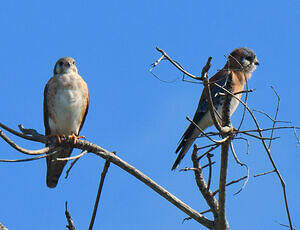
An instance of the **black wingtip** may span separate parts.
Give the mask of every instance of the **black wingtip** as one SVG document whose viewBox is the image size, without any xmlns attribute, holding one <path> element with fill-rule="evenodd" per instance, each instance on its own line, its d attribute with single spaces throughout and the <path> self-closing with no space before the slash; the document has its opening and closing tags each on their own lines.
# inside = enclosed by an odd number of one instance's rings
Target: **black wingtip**
<svg viewBox="0 0 300 230">
<path fill-rule="evenodd" d="M 178 168 L 178 166 L 183 158 L 185 154 L 185 153 L 182 148 L 181 150 L 173 165 L 171 169 L 172 171 Z"/>
</svg>

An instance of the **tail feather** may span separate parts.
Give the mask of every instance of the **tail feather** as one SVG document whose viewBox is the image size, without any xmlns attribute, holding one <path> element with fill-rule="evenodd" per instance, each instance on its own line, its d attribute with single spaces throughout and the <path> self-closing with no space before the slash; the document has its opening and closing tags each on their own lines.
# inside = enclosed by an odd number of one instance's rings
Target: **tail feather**
<svg viewBox="0 0 300 230">
<path fill-rule="evenodd" d="M 177 158 L 174 163 L 171 170 L 175 170 L 178 166 L 183 158 L 190 148 L 193 143 L 200 133 L 200 132 L 196 127 L 194 124 L 190 124 L 180 140 L 180 142 L 175 152 L 176 153 L 180 152 L 179 153 Z M 193 119 L 194 122 L 199 125 L 199 127 L 203 130 L 204 130 L 211 125 L 205 121 L 208 119 L 204 117 L 208 113 L 206 112 L 196 112 Z"/>
<path fill-rule="evenodd" d="M 55 154 L 49 157 L 47 157 L 47 173 L 46 182 L 48 187 L 52 188 L 56 187 L 57 184 L 64 167 L 66 165 L 67 161 L 57 161 L 56 158 L 65 158 L 70 156 L 73 149 L 72 147 L 65 147 L 62 151 L 58 152 Z"/>
<path fill-rule="evenodd" d="M 192 124 L 190 124 L 190 125 L 183 135 L 181 139 L 181 141 L 176 150 L 175 153 L 178 153 L 179 151 L 179 154 L 174 163 L 172 167 L 172 170 L 175 170 L 178 166 L 183 158 L 190 148 L 193 143 L 195 139 L 199 134 L 199 132 L 197 132 L 196 127 Z"/>
</svg>

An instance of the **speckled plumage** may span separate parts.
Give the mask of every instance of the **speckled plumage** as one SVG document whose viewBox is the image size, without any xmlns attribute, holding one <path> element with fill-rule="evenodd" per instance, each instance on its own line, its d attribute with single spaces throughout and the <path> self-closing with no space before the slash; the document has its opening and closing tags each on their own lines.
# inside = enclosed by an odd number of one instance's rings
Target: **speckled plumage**
<svg viewBox="0 0 300 230">
<path fill-rule="evenodd" d="M 232 51 L 229 55 L 225 66 L 212 77 L 210 78 L 210 82 L 216 82 L 219 86 L 224 86 L 227 80 L 229 70 L 232 74 L 231 86 L 233 93 L 242 91 L 247 80 L 251 78 L 253 72 L 258 64 L 255 52 L 245 47 L 241 47 L 243 48 L 238 48 Z M 195 139 L 201 132 L 191 123 L 183 135 L 179 144 L 175 152 L 179 154 L 177 158 L 172 167 L 172 170 L 176 169 L 183 158 L 193 143 Z M 193 118 L 193 121 L 203 130 L 213 125 L 213 122 L 209 110 L 206 94 L 202 93 L 197 109 Z M 222 112 L 222 108 L 224 100 L 224 95 L 219 93 L 223 91 L 220 88 L 214 85 L 210 85 L 213 103 L 216 109 L 221 116 Z M 239 102 L 236 98 L 232 98 L 230 104 L 230 116 L 234 113 L 239 104 Z M 241 98 L 241 94 L 235 95 L 239 98 Z"/>
<path fill-rule="evenodd" d="M 89 102 L 89 96 L 87 84 L 85 82 L 78 73 L 74 59 L 69 57 L 58 59 L 54 69 L 54 76 L 47 82 L 44 92 L 44 116 L 45 134 L 48 135 L 67 135 L 66 136 L 74 134 L 78 136 L 84 122 L 88 110 Z M 66 163 L 66 161 L 57 161 L 56 158 L 62 158 L 69 157 L 72 151 L 71 147 L 65 147 L 62 151 L 58 152 L 54 155 L 47 158 L 47 186 L 51 188 L 55 187 Z"/>
</svg>

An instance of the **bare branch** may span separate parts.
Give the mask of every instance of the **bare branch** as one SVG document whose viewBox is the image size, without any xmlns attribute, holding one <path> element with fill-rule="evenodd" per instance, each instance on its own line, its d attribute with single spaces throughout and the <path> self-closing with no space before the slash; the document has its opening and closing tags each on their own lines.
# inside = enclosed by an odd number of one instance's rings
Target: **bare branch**
<svg viewBox="0 0 300 230">
<path fill-rule="evenodd" d="M 108 169 L 110 165 L 110 161 L 106 160 L 105 164 L 103 168 L 103 170 L 101 174 L 101 178 L 100 181 L 96 198 L 95 202 L 92 216 L 89 227 L 89 230 L 92 230 L 94 223 L 97 211 L 100 198 L 104 182 L 105 177 L 108 171 Z"/>
<path fill-rule="evenodd" d="M 298 136 L 295 128 L 293 128 L 295 137 L 296 137 L 298 145 L 299 143 L 300 145 L 300 140 Z"/>
<path fill-rule="evenodd" d="M 201 146 L 203 147 L 198 147 L 197 150 L 199 150 L 210 147 L 218 145 L 216 144 L 209 144 L 211 145 Z"/>
<path fill-rule="evenodd" d="M 280 137 L 271 138 L 267 137 L 263 137 L 257 136 L 253 134 L 245 132 L 243 132 L 243 134 L 256 138 L 262 140 L 274 140 L 279 138 Z"/>
<path fill-rule="evenodd" d="M 65 161 L 74 160 L 78 159 L 88 153 L 88 151 L 84 150 L 79 154 L 77 155 L 72 157 L 62 158 L 56 158 L 57 161 Z"/>
<path fill-rule="evenodd" d="M 254 89 L 247 89 L 249 90 L 244 90 L 237 92 L 234 93 L 234 95 L 243 94 L 241 93 L 246 93 L 246 94 L 250 92 L 254 92 L 256 90 Z"/>
<path fill-rule="evenodd" d="M 42 135 L 39 135 L 42 137 L 37 136 L 31 137 L 33 136 L 29 136 L 26 134 L 21 133 L 14 130 L 1 123 L 0 122 L 0 127 L 17 136 L 28 140 L 44 143 L 46 144 L 48 142 L 48 138 Z M 22 127 L 20 124 L 19 127 Z"/>
<path fill-rule="evenodd" d="M 273 120 L 273 124 L 272 128 L 274 128 L 276 124 L 277 117 L 278 115 L 280 102 L 280 98 L 273 86 L 271 86 L 272 90 L 273 90 L 277 97 L 277 105 L 275 115 Z M 272 129 L 271 132 L 270 138 L 272 138 L 274 133 L 274 129 Z M 268 147 L 269 151 L 270 151 L 272 140 L 269 141 L 269 145 Z"/>
<path fill-rule="evenodd" d="M 247 179 L 247 176 L 245 176 L 236 180 L 234 180 L 226 184 L 226 186 L 233 185 L 231 184 L 237 183 L 245 179 Z M 214 197 L 219 191 L 219 189 L 218 189 L 214 192 L 213 193 Z"/>
<path fill-rule="evenodd" d="M 178 208 L 185 213 L 201 224 L 210 229 L 212 229 L 214 223 L 210 220 L 205 217 L 198 212 L 194 210 L 175 196 L 144 174 L 114 154 L 96 145 L 85 140 L 77 140 L 75 144 L 73 140 L 67 138 L 61 140 L 60 145 L 66 145 L 93 153 L 111 162 L 124 170 L 135 177 L 156 192 Z M 44 136 L 42 137 L 31 137 L 35 141 L 43 143 L 49 143 L 50 139 Z M 26 135 L 22 133 L 25 137 L 25 139 L 28 139 Z M 19 133 L 13 130 L 12 129 L 12 132 Z"/>
<path fill-rule="evenodd" d="M 211 158 L 213 155 L 209 153 L 206 155 L 209 163 L 208 162 L 209 168 L 209 174 L 208 179 L 207 190 L 211 189 L 210 188 L 211 183 L 212 169 L 211 165 L 212 166 Z"/>
<path fill-rule="evenodd" d="M 207 185 L 203 176 L 200 170 L 194 170 L 195 178 L 197 185 L 202 195 L 206 201 L 206 202 L 210 208 L 213 214 L 215 219 L 219 218 L 218 217 L 218 202 L 214 197 L 211 191 L 207 189 Z M 197 169 L 198 168 L 200 169 L 197 153 L 197 145 L 195 144 L 194 143 L 192 157 L 193 167 Z"/>
<path fill-rule="evenodd" d="M 67 208 L 67 200 L 65 203 L 65 215 L 68 222 L 68 225 L 66 227 L 70 230 L 76 230 L 73 220 Z"/>
<path fill-rule="evenodd" d="M 238 158 L 236 153 L 232 142 L 231 141 L 230 146 L 231 150 L 233 155 L 236 162 L 237 163 L 242 166 L 244 166 L 247 170 L 247 178 L 244 183 L 242 187 L 235 193 L 233 194 L 235 195 L 242 191 L 246 185 L 250 177 L 250 172 L 248 167 L 247 164 L 241 162 Z"/>
<path fill-rule="evenodd" d="M 284 227 L 290 228 L 290 226 L 285 224 L 283 224 L 277 221 L 275 221 L 276 223 Z M 296 230 L 294 227 L 293 230 Z"/>
<path fill-rule="evenodd" d="M 243 137 L 235 137 L 234 140 L 238 140 L 238 139 L 246 141 L 247 149 L 246 153 L 248 156 L 249 152 L 250 144 L 248 139 Z"/>
<path fill-rule="evenodd" d="M 274 168 L 273 170 L 266 172 L 260 173 L 253 176 L 255 177 L 263 176 L 269 174 L 270 174 L 275 172 Z"/>
<path fill-rule="evenodd" d="M 188 76 L 196 80 L 201 80 L 200 78 L 189 73 L 181 66 L 168 56 L 166 52 L 161 49 L 157 47 L 156 46 L 156 50 L 157 50 L 168 60 L 178 69 Z"/>
<path fill-rule="evenodd" d="M 186 221 L 192 219 L 191 217 L 187 217 L 183 219 L 182 224 Z M 212 211 L 209 209 L 201 212 L 200 213 L 200 214 L 204 214 Z"/>
<path fill-rule="evenodd" d="M 204 153 L 199 157 L 198 156 L 198 161 L 200 161 L 203 157 L 211 152 L 220 146 L 220 144 L 219 144 L 215 145 L 215 146 L 210 148 L 209 150 Z M 198 148 L 197 150 L 199 150 Z"/>
<path fill-rule="evenodd" d="M 51 149 L 51 151 L 52 152 L 44 155 L 42 155 L 30 158 L 20 159 L 12 160 L 4 159 L 0 159 L 0 162 L 13 163 L 20 162 L 24 162 L 37 160 L 48 157 L 49 156 L 56 154 L 57 152 L 61 150 L 61 148 L 56 148 L 56 149 L 53 153 Z"/>
<path fill-rule="evenodd" d="M 30 155 L 40 155 L 45 153 L 49 151 L 50 149 L 50 147 L 42 148 L 44 149 L 34 150 L 28 150 L 21 147 L 14 143 L 11 139 L 6 136 L 2 130 L 0 130 L 0 137 L 5 141 L 12 147 L 18 151 L 25 154 Z"/>
<path fill-rule="evenodd" d="M 105 177 L 107 173 L 110 163 L 108 160 L 106 160 L 101 174 L 101 177 L 98 189 L 96 200 L 94 206 L 93 214 L 91 220 L 89 228 L 89 230 L 92 230 L 93 228 L 96 216 L 99 202 L 103 186 Z M 112 152 L 115 154 L 116 154 L 116 152 Z"/>
<path fill-rule="evenodd" d="M 76 158 L 71 164 L 70 166 L 66 171 L 65 179 L 67 179 L 70 171 L 73 167 L 75 164 L 80 158 Z"/>
<path fill-rule="evenodd" d="M 222 230 L 229 229 L 229 227 L 228 223 L 226 219 L 226 208 L 225 210 L 226 204 L 226 182 L 227 176 L 228 158 L 228 154 L 229 146 L 233 137 L 233 129 L 231 129 L 231 132 L 224 132 L 224 127 L 231 127 L 230 114 L 230 106 L 232 97 L 228 92 L 225 96 L 223 105 L 222 110 L 222 128 L 221 130 L 222 138 L 228 138 L 228 141 L 222 143 L 221 148 L 221 162 L 219 180 L 219 202 L 218 217 L 216 223 L 218 229 Z M 230 93 L 232 90 L 232 74 L 231 72 L 228 74 L 228 78 L 225 87 Z"/>
<path fill-rule="evenodd" d="M 179 170 L 179 172 L 192 171 L 197 171 L 201 172 L 204 168 L 214 165 L 216 162 L 214 161 L 212 162 L 207 164 L 201 167 L 200 165 L 200 168 L 194 168 L 186 167 L 182 169 Z"/>
</svg>

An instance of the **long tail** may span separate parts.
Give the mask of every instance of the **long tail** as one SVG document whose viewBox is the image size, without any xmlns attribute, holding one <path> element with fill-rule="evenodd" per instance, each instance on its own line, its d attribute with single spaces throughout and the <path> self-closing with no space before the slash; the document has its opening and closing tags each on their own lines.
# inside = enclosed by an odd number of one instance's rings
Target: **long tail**
<svg viewBox="0 0 300 230">
<path fill-rule="evenodd" d="M 183 135 L 181 139 L 181 141 L 175 152 L 176 153 L 180 152 L 172 167 L 172 170 L 175 170 L 178 166 L 181 161 L 184 157 L 185 155 L 188 151 L 195 140 L 195 138 L 199 135 L 200 131 L 196 129 L 196 127 L 192 124 L 191 123 Z"/>
<path fill-rule="evenodd" d="M 68 161 L 57 161 L 56 158 L 65 158 L 70 156 L 73 149 L 72 147 L 65 147 L 62 151 L 58 152 L 55 154 L 51 156 L 46 158 L 47 160 L 47 175 L 46 180 L 47 186 L 51 188 L 55 188 L 62 173 L 63 169 L 67 162 Z"/>
</svg>

